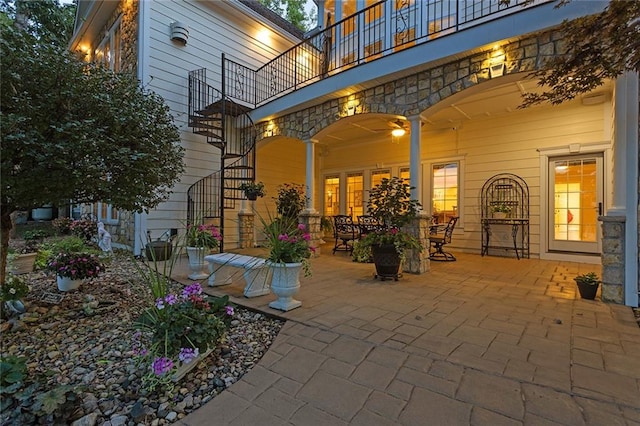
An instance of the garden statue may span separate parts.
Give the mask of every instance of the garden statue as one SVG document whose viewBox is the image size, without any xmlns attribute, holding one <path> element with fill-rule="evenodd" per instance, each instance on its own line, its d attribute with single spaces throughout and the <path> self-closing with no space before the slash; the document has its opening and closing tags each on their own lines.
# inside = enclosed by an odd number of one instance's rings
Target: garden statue
<svg viewBox="0 0 640 426">
<path fill-rule="evenodd" d="M 109 232 L 105 228 L 103 222 L 98 222 L 98 245 L 103 251 L 108 252 L 112 252 L 111 240 L 111 236 Z"/>
</svg>

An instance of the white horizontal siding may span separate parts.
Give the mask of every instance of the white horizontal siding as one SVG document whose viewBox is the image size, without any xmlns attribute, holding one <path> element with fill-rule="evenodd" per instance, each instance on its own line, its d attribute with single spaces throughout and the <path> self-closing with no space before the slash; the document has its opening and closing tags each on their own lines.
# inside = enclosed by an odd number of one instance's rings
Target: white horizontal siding
<svg viewBox="0 0 640 426">
<path fill-rule="evenodd" d="M 560 106 L 532 108 L 511 113 L 506 116 L 465 121 L 459 130 L 435 131 L 424 131 L 422 137 L 422 160 L 424 172 L 428 174 L 432 163 L 455 157 L 464 157 L 464 192 L 461 196 L 464 214 L 451 246 L 455 248 L 479 252 L 481 236 L 480 215 L 480 191 L 486 180 L 498 173 L 513 173 L 523 178 L 529 187 L 530 231 L 530 251 L 536 257 L 540 252 L 540 200 L 541 194 L 546 194 L 546 188 L 539 187 L 541 181 L 538 149 L 562 146 L 575 143 L 582 144 L 609 141 L 605 117 L 605 104 L 583 107 L 578 101 Z M 385 135 L 365 145 L 329 145 L 327 152 L 323 154 L 321 175 L 349 172 L 364 172 L 366 190 L 368 186 L 371 171 L 380 168 L 391 168 L 393 173 L 397 173 L 398 167 L 407 165 L 409 156 L 409 141 L 404 137 L 398 146 L 391 143 L 391 138 Z M 429 190 L 425 178 L 423 190 L 423 202 L 428 208 L 429 200 Z M 322 208 L 322 204 L 317 204 L 318 209 Z M 318 194 L 323 189 L 319 185 Z M 316 202 L 321 203 L 319 195 Z"/>
<path fill-rule="evenodd" d="M 170 199 L 151 211 L 145 225 L 155 233 L 165 229 L 183 227 L 186 216 L 186 192 L 192 184 L 220 168 L 219 149 L 206 144 L 206 137 L 193 134 L 188 125 L 188 75 L 190 71 L 206 67 L 208 83 L 220 90 L 221 74 L 221 54 L 225 53 L 229 58 L 248 66 L 257 68 L 291 46 L 292 42 L 271 32 L 272 47 L 256 42 L 255 37 L 260 29 L 264 28 L 264 21 L 260 22 L 226 2 L 215 2 L 167 0 L 148 3 L 147 55 L 147 75 L 143 75 L 143 84 L 164 98 L 170 108 L 176 124 L 181 132 L 181 143 L 185 150 L 186 173 L 175 187 Z M 170 24 L 175 21 L 183 22 L 189 26 L 189 38 L 187 44 L 183 45 L 170 40 Z M 225 239 L 237 241 L 238 230 L 236 214 L 226 212 Z"/>
</svg>

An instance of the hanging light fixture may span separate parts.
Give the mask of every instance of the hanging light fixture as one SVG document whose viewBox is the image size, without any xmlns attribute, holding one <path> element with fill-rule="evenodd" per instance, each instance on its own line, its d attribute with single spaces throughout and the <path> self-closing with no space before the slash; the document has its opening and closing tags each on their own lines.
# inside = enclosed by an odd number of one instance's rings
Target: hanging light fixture
<svg viewBox="0 0 640 426">
<path fill-rule="evenodd" d="M 391 131 L 392 136 L 398 138 L 404 136 L 406 132 L 404 128 L 396 128 Z"/>
</svg>

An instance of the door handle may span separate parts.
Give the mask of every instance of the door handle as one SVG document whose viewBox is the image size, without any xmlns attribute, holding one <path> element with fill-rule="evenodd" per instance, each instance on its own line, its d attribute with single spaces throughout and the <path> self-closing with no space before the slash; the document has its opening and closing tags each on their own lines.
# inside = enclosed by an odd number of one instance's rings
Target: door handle
<svg viewBox="0 0 640 426">
<path fill-rule="evenodd" d="M 601 217 L 603 214 L 603 204 L 604 203 L 600 202 L 598 204 L 598 213 Z"/>
</svg>

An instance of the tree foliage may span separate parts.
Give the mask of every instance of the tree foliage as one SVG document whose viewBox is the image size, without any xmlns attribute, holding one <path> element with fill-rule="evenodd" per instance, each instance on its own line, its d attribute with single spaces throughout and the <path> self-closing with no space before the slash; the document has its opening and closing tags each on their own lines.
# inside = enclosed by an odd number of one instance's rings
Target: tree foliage
<svg viewBox="0 0 640 426">
<path fill-rule="evenodd" d="M 5 249 L 11 224 L 9 216 L 12 211 L 31 209 L 47 203 L 58 205 L 72 200 L 78 203 L 105 201 L 123 210 L 142 211 L 154 207 L 167 198 L 184 169 L 178 131 L 162 97 L 141 88 L 137 80 L 130 75 L 114 73 L 102 67 L 87 63 L 66 50 L 67 40 L 51 31 L 67 28 L 63 16 L 56 15 L 56 10 L 46 11 L 47 7 L 57 9 L 57 1 L 47 0 L 37 8 L 30 2 L 25 3 L 38 11 L 26 17 L 26 25 L 15 25 L 17 14 L 13 20 L 8 12 L 0 22 L 2 34 L 0 41 L 2 78 L 0 93 L 1 144 L 2 152 L 0 176 L 2 188 L 1 197 L 2 244 Z"/>
<path fill-rule="evenodd" d="M 310 29 L 315 19 L 313 12 L 308 14 L 305 10 L 305 6 L 308 0 L 258 0 L 261 4 L 284 18 L 303 31 L 306 31 Z"/>
<path fill-rule="evenodd" d="M 539 94 L 529 93 L 524 96 L 523 106 L 546 102 L 559 104 L 601 86 L 605 80 L 615 78 L 627 71 L 638 71 L 640 67 L 640 1 L 611 0 L 604 10 L 597 14 L 563 22 L 561 30 L 564 35 L 567 49 L 565 53 L 547 62 L 543 68 L 530 75 L 540 79 L 538 84 L 546 89 Z M 570 0 L 561 0 L 557 7 L 565 6 Z"/>
</svg>

